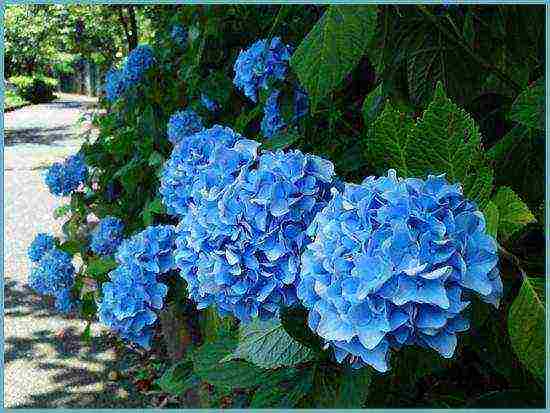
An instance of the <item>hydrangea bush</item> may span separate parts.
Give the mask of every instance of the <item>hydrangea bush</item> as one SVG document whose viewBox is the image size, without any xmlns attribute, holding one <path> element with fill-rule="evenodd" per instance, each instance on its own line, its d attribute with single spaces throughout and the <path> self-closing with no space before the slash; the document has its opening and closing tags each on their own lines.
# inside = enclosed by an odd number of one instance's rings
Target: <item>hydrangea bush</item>
<svg viewBox="0 0 550 413">
<path fill-rule="evenodd" d="M 54 297 L 59 311 L 77 310 L 89 320 L 97 318 L 127 343 L 149 349 L 159 345 L 157 336 L 180 347 L 191 334 L 166 328 L 197 328 L 185 366 L 193 364 L 193 376 L 220 388 L 247 388 L 252 407 L 265 407 L 265 399 L 286 407 L 364 407 L 363 401 L 388 400 L 419 389 L 423 375 L 470 374 L 471 358 L 489 348 L 506 348 L 518 337 L 517 308 L 510 310 L 524 295 L 540 291 L 529 275 L 503 286 L 501 254 L 517 264 L 513 242 L 535 219 L 519 195 L 496 179 L 479 129 L 472 117 L 454 103 L 439 85 L 425 105 L 412 107 L 394 94 L 392 83 L 357 49 L 358 31 L 377 23 L 377 6 L 328 7 L 314 5 L 301 7 L 266 6 L 255 9 L 202 6 L 175 7 L 171 17 L 150 9 L 158 31 L 113 68 L 105 77 L 105 113 L 94 118 L 99 137 L 86 142 L 79 154 L 51 166 L 45 180 L 53 194 L 72 198 L 54 214 L 65 219 L 62 237 L 39 234 L 27 250 L 32 267 L 28 283 L 39 293 Z M 168 373 L 161 385 L 181 389 L 180 378 Z M 338 39 L 338 54 L 333 53 L 329 39 Z M 509 335 L 498 329 L 509 322 Z M 95 227 L 89 215 L 102 218 Z M 168 317 L 185 322 L 164 323 Z M 530 365 L 528 374 L 541 374 Z M 497 144 L 491 156 L 503 147 Z"/>
</svg>

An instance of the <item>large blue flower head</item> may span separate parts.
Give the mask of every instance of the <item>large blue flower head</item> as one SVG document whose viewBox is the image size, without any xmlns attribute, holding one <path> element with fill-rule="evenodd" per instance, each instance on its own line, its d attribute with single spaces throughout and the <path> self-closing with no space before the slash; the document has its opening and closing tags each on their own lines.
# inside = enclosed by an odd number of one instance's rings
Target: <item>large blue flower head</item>
<svg viewBox="0 0 550 413">
<path fill-rule="evenodd" d="M 27 252 L 29 259 L 33 262 L 38 262 L 45 254 L 56 246 L 54 237 L 48 234 L 44 233 L 39 233 L 30 245 Z"/>
<path fill-rule="evenodd" d="M 144 73 L 147 70 L 153 65 L 155 61 L 153 49 L 148 45 L 144 44 L 138 46 L 129 53 L 123 68 L 123 78 L 124 76 L 125 87 L 131 86 L 141 81 Z"/>
<path fill-rule="evenodd" d="M 174 268 L 174 260 L 173 253 L 175 237 L 175 227 L 171 225 L 158 225 L 148 227 L 144 230 L 123 241 L 120 245 L 115 256 L 118 263 L 132 269 L 137 268 L 157 274 L 162 274 L 169 271 Z"/>
<path fill-rule="evenodd" d="M 153 330 L 152 326 L 157 319 L 155 309 L 160 310 L 163 306 L 163 302 L 168 290 L 166 285 L 157 281 L 157 275 L 153 272 L 144 269 L 134 265 L 121 265 L 109 274 L 111 280 L 102 285 L 102 298 L 99 303 L 98 313 L 100 321 L 127 340 L 131 341 L 145 348 L 149 349 Z"/>
<path fill-rule="evenodd" d="M 229 128 L 216 125 L 211 128 L 190 136 L 175 147 L 162 172 L 161 178 L 160 193 L 169 214 L 182 215 L 186 213 L 191 202 L 196 198 L 207 196 L 212 197 L 227 185 L 232 182 L 243 166 L 253 161 L 256 156 L 258 143 L 244 138 Z"/>
<path fill-rule="evenodd" d="M 49 188 L 50 192 L 55 195 L 62 196 L 68 195 L 80 186 L 79 185 L 85 181 L 88 175 L 88 169 L 84 161 L 84 158 L 82 154 L 77 154 L 68 157 L 63 163 L 56 162 L 52 164 L 46 173 L 45 182 Z"/>
<path fill-rule="evenodd" d="M 122 70 L 118 70 L 112 67 L 106 74 L 105 79 L 105 83 L 104 88 L 106 95 L 106 99 L 111 103 L 117 100 L 124 91 L 125 85 Z"/>
<path fill-rule="evenodd" d="M 200 131 L 204 128 L 203 125 L 202 120 L 197 113 L 190 109 L 186 109 L 174 113 L 170 118 L 167 125 L 167 133 L 169 141 L 175 145 L 189 136 Z"/>
<path fill-rule="evenodd" d="M 90 248 L 95 254 L 102 255 L 110 255 L 114 253 L 122 241 L 122 238 L 124 226 L 123 222 L 117 218 L 112 216 L 108 216 L 103 218 L 92 232 L 91 237 Z"/>
<path fill-rule="evenodd" d="M 186 46 L 188 37 L 188 33 L 186 29 L 181 25 L 175 24 L 177 25 L 173 25 L 171 30 L 171 34 L 170 34 L 172 39 L 178 46 L 182 47 L 182 48 Z"/>
<path fill-rule="evenodd" d="M 67 305 L 68 292 L 74 283 L 74 274 L 75 270 L 72 264 L 71 256 L 65 252 L 56 248 L 52 248 L 45 253 L 31 270 L 29 278 L 29 286 L 40 294 L 52 296 L 56 298 L 56 307 L 66 312 L 71 309 Z"/>
<path fill-rule="evenodd" d="M 268 39 L 258 40 L 247 49 L 241 51 L 234 65 L 235 76 L 233 82 L 237 88 L 244 92 L 244 94 L 254 102 L 257 102 L 257 95 L 259 87 L 267 89 L 271 80 L 284 80 L 288 69 L 288 65 L 291 55 L 291 50 L 290 46 L 284 45 L 279 37 L 274 37 L 268 45 Z"/>
<path fill-rule="evenodd" d="M 430 176 L 426 179 L 398 179 L 392 169 L 386 177 L 367 177 L 361 185 L 347 184 L 343 193 L 333 190 L 334 196 L 326 208 L 318 214 L 308 231 L 313 241 L 303 253 L 298 297 L 309 310 L 309 327 L 333 347 L 339 363 L 346 359 L 355 369 L 367 364 L 382 372 L 388 369 L 389 349 L 415 344 L 434 349 L 447 359 L 453 355 L 457 342 L 456 333 L 469 329 L 469 322 L 460 314 L 470 302 L 464 300 L 466 291 L 478 292 L 484 300 L 497 306 L 503 291 L 497 264 L 497 243 L 486 233 L 484 217 L 473 203 L 464 198 L 460 185 L 451 185 L 441 176 Z"/>
<path fill-rule="evenodd" d="M 214 305 L 221 314 L 232 314 L 245 323 L 256 317 L 268 319 L 276 315 L 282 305 L 291 305 L 296 302 L 296 287 L 298 280 L 300 251 L 308 241 L 305 230 L 317 212 L 325 205 L 334 174 L 334 167 L 329 161 L 297 151 L 285 153 L 280 151 L 259 156 L 257 169 L 245 168 L 235 181 L 219 194 L 218 199 L 203 199 L 202 203 L 191 206 L 187 215 L 183 217 L 178 227 L 176 262 L 182 276 L 188 283 L 189 296 L 197 303 L 198 309 Z"/>
<path fill-rule="evenodd" d="M 286 126 L 281 114 L 278 101 L 280 93 L 281 92 L 275 88 L 268 98 L 264 107 L 264 116 L 261 123 L 261 129 L 262 133 L 265 137 L 270 138 L 277 134 L 280 130 Z"/>
</svg>

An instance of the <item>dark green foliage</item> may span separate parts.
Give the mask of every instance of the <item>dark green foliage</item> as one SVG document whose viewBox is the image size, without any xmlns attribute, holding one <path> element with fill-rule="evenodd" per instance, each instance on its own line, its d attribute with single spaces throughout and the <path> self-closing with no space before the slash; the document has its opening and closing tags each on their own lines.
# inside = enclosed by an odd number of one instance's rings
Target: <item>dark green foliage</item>
<svg viewBox="0 0 550 413">
<path fill-rule="evenodd" d="M 52 78 L 37 75 L 35 76 L 14 76 L 9 79 L 10 83 L 14 85 L 19 96 L 32 103 L 42 103 L 52 101 L 55 97 L 54 92 L 57 86 L 57 80 Z"/>
</svg>

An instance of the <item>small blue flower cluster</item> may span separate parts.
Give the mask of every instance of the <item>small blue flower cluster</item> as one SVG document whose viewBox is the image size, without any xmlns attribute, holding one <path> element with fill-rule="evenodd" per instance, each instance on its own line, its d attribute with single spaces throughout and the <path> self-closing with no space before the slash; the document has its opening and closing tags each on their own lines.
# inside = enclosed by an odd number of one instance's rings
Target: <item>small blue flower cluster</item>
<svg viewBox="0 0 550 413">
<path fill-rule="evenodd" d="M 175 145 L 183 140 L 187 137 L 202 130 L 203 126 L 202 120 L 197 113 L 190 109 L 176 111 L 170 118 L 167 125 L 167 134 L 170 142 Z"/>
<path fill-rule="evenodd" d="M 486 233 L 484 217 L 474 204 L 465 199 L 459 185 L 451 185 L 441 176 L 429 176 L 427 180 L 415 179 L 398 179 L 391 169 L 386 177 L 367 177 L 361 185 L 347 184 L 342 194 L 336 190 L 329 204 L 315 219 L 307 231 L 313 242 L 307 246 L 302 256 L 301 280 L 297 295 L 309 311 L 309 326 L 332 347 L 339 362 L 348 361 L 355 369 L 367 364 L 382 372 L 388 370 L 389 349 L 414 344 L 434 349 L 444 357 L 452 357 L 457 343 L 456 333 L 468 330 L 469 322 L 460 314 L 470 303 L 463 298 L 467 290 L 479 293 L 483 299 L 497 306 L 503 291 L 497 264 L 497 246 L 495 240 Z"/>
<path fill-rule="evenodd" d="M 57 309 L 66 313 L 70 312 L 73 307 L 70 290 L 74 283 L 74 274 L 75 270 L 72 264 L 71 256 L 62 250 L 53 247 L 47 250 L 42 250 L 42 254 L 36 265 L 33 266 L 29 278 L 29 286 L 40 294 L 52 296 L 56 299 L 55 304 Z"/>
<path fill-rule="evenodd" d="M 264 107 L 264 116 L 261 123 L 261 129 L 262 133 L 265 137 L 270 138 L 277 134 L 280 130 L 284 128 L 286 125 L 281 115 L 278 101 L 280 93 L 281 92 L 275 88 L 268 98 Z"/>
<path fill-rule="evenodd" d="M 126 89 L 141 81 L 143 75 L 146 70 L 153 66 L 155 61 L 153 49 L 148 45 L 144 44 L 138 46 L 130 52 L 122 69 L 125 86 Z"/>
<path fill-rule="evenodd" d="M 300 251 L 308 241 L 305 230 L 316 214 L 326 203 L 334 174 L 334 167 L 329 161 L 297 151 L 286 153 L 266 153 L 259 157 L 257 168 L 243 166 L 236 179 L 214 198 L 204 199 L 202 203 L 192 206 L 179 224 L 175 256 L 177 265 L 183 278 L 187 281 L 190 298 L 197 302 L 198 309 L 215 305 L 220 313 L 234 315 L 245 323 L 256 317 L 267 319 L 275 316 L 282 305 L 291 305 L 296 302 L 296 287 L 298 280 Z"/>
<path fill-rule="evenodd" d="M 159 192 L 169 214 L 184 215 L 188 210 L 190 203 L 205 196 L 212 197 L 225 186 L 232 181 L 242 166 L 254 160 L 259 143 L 247 140 L 229 128 L 217 125 L 190 136 L 175 147 L 162 172 Z"/>
<path fill-rule="evenodd" d="M 30 245 L 28 249 L 28 255 L 29 259 L 33 262 L 39 262 L 46 252 L 52 249 L 56 246 L 54 237 L 48 234 L 44 233 L 39 233 Z"/>
<path fill-rule="evenodd" d="M 233 81 L 235 85 L 239 90 L 243 91 L 246 96 L 254 102 L 257 102 L 258 88 L 268 89 L 269 82 L 276 79 L 283 80 L 286 75 L 291 54 L 291 50 L 289 46 L 284 45 L 279 37 L 275 37 L 271 41 L 268 46 L 267 39 L 257 41 L 246 50 L 241 50 L 234 66 L 235 76 Z"/>
<path fill-rule="evenodd" d="M 209 98 L 206 94 L 202 93 L 201 94 L 201 103 L 208 111 L 212 112 L 216 112 L 221 109 L 220 108 L 219 104 L 215 101 Z"/>
<path fill-rule="evenodd" d="M 62 196 L 68 195 L 76 189 L 77 189 L 79 185 L 85 181 L 88 175 L 88 169 L 84 161 L 83 155 L 79 154 L 70 156 L 62 163 L 56 162 L 51 165 L 46 174 L 45 178 L 45 182 L 49 188 L 50 192 L 55 195 Z"/>
<path fill-rule="evenodd" d="M 171 37 L 175 44 L 183 48 L 186 45 L 188 37 L 188 33 L 184 26 L 178 25 L 173 25 L 172 28 L 171 33 Z"/>
<path fill-rule="evenodd" d="M 125 85 L 122 70 L 118 70 L 112 67 L 107 73 L 105 77 L 105 85 L 104 87 L 106 95 L 106 99 L 111 103 L 117 100 L 124 91 Z"/>
<path fill-rule="evenodd" d="M 108 216 L 103 218 L 92 232 L 91 237 L 90 247 L 93 252 L 98 255 L 112 255 L 116 250 L 122 241 L 122 238 L 124 226 L 123 222 L 119 218 Z"/>
<path fill-rule="evenodd" d="M 117 261 L 120 265 L 109 274 L 111 280 L 102 285 L 102 299 L 99 304 L 99 320 L 126 339 L 146 348 L 150 348 L 153 329 L 157 316 L 154 311 L 162 308 L 168 288 L 164 283 L 158 281 L 158 277 L 174 268 L 173 252 L 175 235 L 175 227 L 168 225 L 161 225 L 150 227 L 126 240 L 121 244 L 116 254 Z"/>
</svg>

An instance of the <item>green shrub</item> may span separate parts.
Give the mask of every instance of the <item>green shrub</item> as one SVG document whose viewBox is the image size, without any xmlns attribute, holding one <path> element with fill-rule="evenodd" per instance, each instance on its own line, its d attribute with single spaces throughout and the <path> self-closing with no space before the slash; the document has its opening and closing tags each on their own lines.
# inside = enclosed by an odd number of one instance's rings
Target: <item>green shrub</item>
<svg viewBox="0 0 550 413">
<path fill-rule="evenodd" d="M 33 103 L 49 102 L 55 98 L 54 92 L 59 82 L 55 79 L 39 75 L 36 76 L 15 76 L 10 78 L 9 80 L 15 87 L 20 97 Z"/>
</svg>

